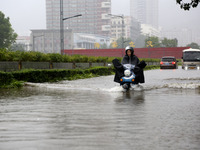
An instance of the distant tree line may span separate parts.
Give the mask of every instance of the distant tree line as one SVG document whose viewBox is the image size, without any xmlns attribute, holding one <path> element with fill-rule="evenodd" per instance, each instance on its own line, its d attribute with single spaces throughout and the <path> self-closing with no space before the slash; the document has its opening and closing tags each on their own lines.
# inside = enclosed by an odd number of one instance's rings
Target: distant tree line
<svg viewBox="0 0 200 150">
<path fill-rule="evenodd" d="M 175 37 L 174 39 L 169 39 L 165 37 L 166 38 L 160 39 L 159 37 L 153 36 L 144 36 L 142 35 L 137 38 L 139 39 L 136 39 L 134 43 L 134 47 L 139 48 L 156 47 L 178 47 L 178 41 Z M 184 46 L 189 47 L 197 49 L 200 49 L 200 45 L 199 45 L 196 43 L 193 42 L 187 45 Z M 129 44 L 131 47 L 130 43 L 135 40 L 131 40 L 130 38 L 125 38 L 123 39 L 124 43 L 124 47 L 128 46 Z M 117 39 L 116 44 L 117 44 L 115 48 L 122 48 L 122 38 L 118 38 L 120 39 Z M 102 47 L 101 45 L 100 48 L 113 48 L 111 42 L 111 45 L 109 47 L 105 45 Z"/>
</svg>

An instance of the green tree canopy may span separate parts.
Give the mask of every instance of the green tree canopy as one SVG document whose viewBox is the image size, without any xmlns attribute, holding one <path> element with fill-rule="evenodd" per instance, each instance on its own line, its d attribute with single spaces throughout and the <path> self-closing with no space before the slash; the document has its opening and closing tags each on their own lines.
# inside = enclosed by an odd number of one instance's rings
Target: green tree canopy
<svg viewBox="0 0 200 150">
<path fill-rule="evenodd" d="M 176 2 L 180 5 L 181 9 L 188 10 L 192 7 L 194 8 L 197 7 L 200 2 L 200 0 L 189 0 L 192 2 L 184 2 L 184 0 L 176 0 Z"/>
<path fill-rule="evenodd" d="M 20 44 L 14 43 L 16 44 L 12 44 L 11 48 L 10 46 L 10 51 L 25 51 L 25 47 L 24 49 L 25 45 L 24 44 Z"/>
<path fill-rule="evenodd" d="M 130 39 L 132 38 L 125 38 L 119 37 L 121 38 L 118 38 L 116 42 L 117 46 L 116 48 L 124 48 L 129 45 L 130 45 L 130 42 L 134 42 Z M 112 42 L 110 45 L 110 48 L 114 48 L 112 46 Z M 123 44 L 122 46 L 122 42 L 123 40 Z"/>
<path fill-rule="evenodd" d="M 178 41 L 175 37 L 175 39 L 171 39 L 163 38 L 165 39 L 161 40 L 161 45 L 165 47 L 177 47 L 178 45 Z"/>
<path fill-rule="evenodd" d="M 107 49 L 108 47 L 106 43 L 102 43 L 104 44 L 100 44 L 100 48 L 103 49 Z"/>
<path fill-rule="evenodd" d="M 0 48 L 10 48 L 10 47 L 15 41 L 17 37 L 17 35 L 12 28 L 9 20 L 9 17 L 5 18 L 5 16 L 0 10 Z"/>
<path fill-rule="evenodd" d="M 145 47 L 145 42 L 146 36 L 141 34 L 142 35 L 138 36 L 138 38 L 136 40 L 135 44 L 137 48 L 141 48 Z"/>
<path fill-rule="evenodd" d="M 130 42 L 132 41 L 131 38 L 123 38 L 122 40 L 122 37 L 117 40 L 118 46 L 118 48 L 124 48 L 129 45 Z M 122 46 L 122 42 L 123 40 L 124 44 Z"/>
<path fill-rule="evenodd" d="M 196 49 L 200 49 L 200 46 L 196 43 L 192 42 L 191 44 L 186 45 L 186 47 L 190 47 Z"/>
<path fill-rule="evenodd" d="M 146 38 L 145 43 L 145 47 L 160 47 L 160 45 L 159 38 L 157 37 L 151 36 L 153 37 L 150 37 Z"/>
</svg>

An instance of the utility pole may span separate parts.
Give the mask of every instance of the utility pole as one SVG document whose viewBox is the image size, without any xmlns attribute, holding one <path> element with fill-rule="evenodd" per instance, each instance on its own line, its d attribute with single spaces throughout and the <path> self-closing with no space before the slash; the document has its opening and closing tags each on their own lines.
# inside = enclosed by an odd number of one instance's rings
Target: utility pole
<svg viewBox="0 0 200 150">
<path fill-rule="evenodd" d="M 63 13 L 63 0 L 60 0 L 60 48 L 61 48 L 60 52 L 62 55 L 62 50 L 64 50 L 64 28 Z"/>
<path fill-rule="evenodd" d="M 62 55 L 62 50 L 64 50 L 64 20 L 65 20 L 77 17 L 82 16 L 82 14 L 75 15 L 70 17 L 64 18 L 63 7 L 63 0 L 60 0 L 60 46 L 61 50 L 60 51 Z"/>
</svg>

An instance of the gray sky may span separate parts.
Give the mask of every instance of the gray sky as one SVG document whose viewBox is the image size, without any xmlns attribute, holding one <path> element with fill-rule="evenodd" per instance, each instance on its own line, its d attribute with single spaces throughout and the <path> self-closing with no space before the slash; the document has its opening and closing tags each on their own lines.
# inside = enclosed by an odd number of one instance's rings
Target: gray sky
<svg viewBox="0 0 200 150">
<path fill-rule="evenodd" d="M 46 0 L 0 0 L 0 11 L 2 11 L 6 16 L 10 18 L 10 21 L 14 30 L 20 35 L 29 35 L 31 29 L 45 29 L 46 27 L 45 1 Z M 159 0 L 159 25 L 163 28 L 172 29 L 181 27 L 182 28 L 189 28 L 193 30 L 196 29 L 199 33 L 200 31 L 200 20 L 199 16 L 200 12 L 200 5 L 196 8 L 194 8 L 189 11 L 185 11 L 181 9 L 180 10 L 180 6 L 176 4 L 176 0 Z M 112 0 L 112 14 L 120 14 L 129 15 L 130 10 L 129 5 L 129 1 L 131 0 Z"/>
</svg>

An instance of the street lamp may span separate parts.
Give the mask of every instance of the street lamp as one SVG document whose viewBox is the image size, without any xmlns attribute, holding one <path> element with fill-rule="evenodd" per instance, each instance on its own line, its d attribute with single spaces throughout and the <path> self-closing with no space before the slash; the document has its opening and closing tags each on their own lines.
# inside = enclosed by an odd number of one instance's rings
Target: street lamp
<svg viewBox="0 0 200 150">
<path fill-rule="evenodd" d="M 122 24 L 121 28 L 122 32 L 121 34 L 122 38 L 122 48 L 124 48 L 124 36 L 123 38 L 124 32 L 124 15 L 119 15 L 107 14 L 110 16 L 114 17 L 118 17 L 122 19 Z"/>
<path fill-rule="evenodd" d="M 61 53 L 62 55 L 62 50 L 64 50 L 64 22 L 65 20 L 77 17 L 82 16 L 82 14 L 77 14 L 79 15 L 72 16 L 65 18 L 63 16 L 63 0 L 60 0 L 60 41 Z"/>
</svg>

